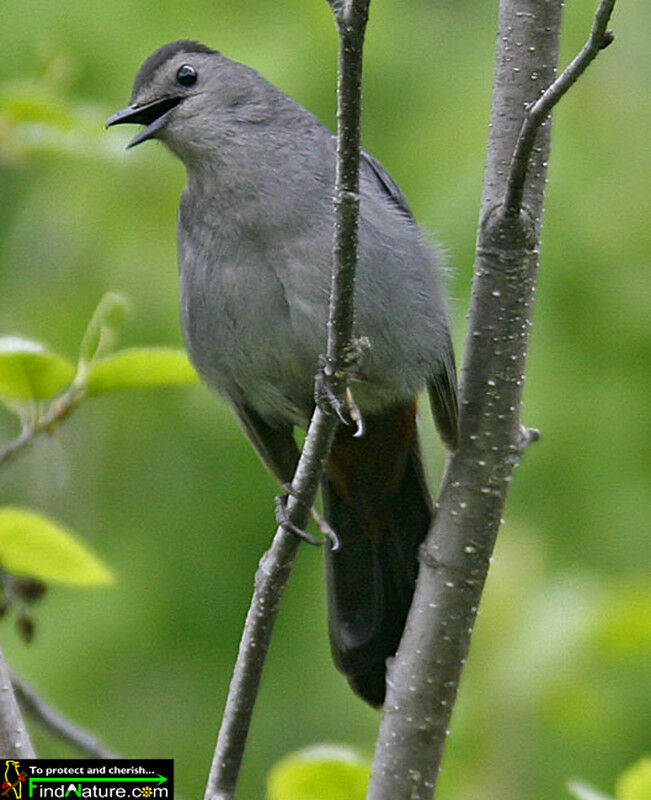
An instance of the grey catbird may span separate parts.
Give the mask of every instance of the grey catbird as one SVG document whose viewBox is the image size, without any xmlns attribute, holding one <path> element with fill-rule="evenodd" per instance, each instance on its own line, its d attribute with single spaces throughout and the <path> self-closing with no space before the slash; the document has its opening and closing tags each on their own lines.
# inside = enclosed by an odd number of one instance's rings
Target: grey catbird
<svg viewBox="0 0 651 800">
<path fill-rule="evenodd" d="M 252 69 L 194 41 L 177 41 L 161 47 L 144 62 L 134 81 L 130 106 L 112 116 L 106 124 L 138 123 L 146 126 L 128 146 L 156 137 L 184 162 L 188 173 L 178 217 L 182 325 L 189 353 L 201 376 L 226 397 L 269 470 L 282 482 L 290 482 L 299 456 L 292 429 L 306 424 L 314 407 L 314 378 L 319 355 L 325 349 L 333 228 L 335 137 L 312 115 Z M 355 305 L 355 333 L 371 342 L 351 380 L 352 392 L 365 422 L 365 435 L 354 439 L 351 428 L 340 424 L 321 485 L 326 519 L 338 535 L 341 547 L 326 555 L 330 638 L 335 661 L 358 693 L 372 705 L 381 705 L 385 692 L 385 662 L 397 649 L 414 589 L 418 549 L 431 521 L 432 507 L 420 459 L 415 419 L 417 394 L 427 386 L 438 430 L 448 447 L 456 447 L 458 407 L 454 357 L 449 333 L 441 253 L 426 242 L 398 186 L 377 160 L 364 151 L 360 168 L 361 211 Z"/>
</svg>

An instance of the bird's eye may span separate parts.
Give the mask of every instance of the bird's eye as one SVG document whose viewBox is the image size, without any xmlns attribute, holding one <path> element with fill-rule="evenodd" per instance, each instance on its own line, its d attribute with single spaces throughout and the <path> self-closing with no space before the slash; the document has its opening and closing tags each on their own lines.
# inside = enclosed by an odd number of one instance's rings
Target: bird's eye
<svg viewBox="0 0 651 800">
<path fill-rule="evenodd" d="M 197 77 L 197 71 L 191 64 L 185 64 L 180 66 L 176 74 L 176 78 L 178 83 L 184 86 L 190 86 L 196 83 Z"/>
</svg>

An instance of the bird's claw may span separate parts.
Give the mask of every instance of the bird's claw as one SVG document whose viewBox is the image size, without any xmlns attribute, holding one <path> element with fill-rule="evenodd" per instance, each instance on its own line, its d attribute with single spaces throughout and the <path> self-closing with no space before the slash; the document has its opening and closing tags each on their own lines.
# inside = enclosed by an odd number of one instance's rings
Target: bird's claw
<svg viewBox="0 0 651 800">
<path fill-rule="evenodd" d="M 345 416 L 342 402 L 337 395 L 333 387 L 335 381 L 334 366 L 331 359 L 326 355 L 321 355 L 315 381 L 315 385 L 314 396 L 316 404 L 327 413 L 334 412 L 339 420 L 345 425 L 349 425 L 349 419 Z"/>
<path fill-rule="evenodd" d="M 275 497 L 276 509 L 276 518 L 278 525 L 288 532 L 293 534 L 308 543 L 315 546 L 321 546 L 323 543 L 318 539 L 289 520 L 286 507 L 287 495 Z"/>
<path fill-rule="evenodd" d="M 340 422 L 347 426 L 354 422 L 356 429 L 353 435 L 356 439 L 363 436 L 365 428 L 361 411 L 356 402 L 350 387 L 346 387 L 345 394 L 345 405 L 347 414 L 344 409 L 344 404 L 339 398 L 333 386 L 335 382 L 335 374 L 331 359 L 325 355 L 321 355 L 315 383 L 315 402 L 327 413 L 334 411 Z M 362 345 L 357 345 L 360 354 L 364 352 Z M 357 360 L 362 357 L 358 353 Z"/>
<path fill-rule="evenodd" d="M 319 514 L 315 508 L 312 508 L 312 516 L 322 533 L 325 540 L 329 542 L 331 551 L 336 551 L 340 549 L 341 543 L 338 535 L 336 532 L 323 517 Z"/>
<path fill-rule="evenodd" d="M 350 418 L 356 425 L 356 429 L 353 435 L 354 438 L 359 438 L 363 436 L 365 429 L 363 417 L 360 409 L 356 402 L 350 387 L 346 387 L 346 400 L 349 412 Z"/>
<path fill-rule="evenodd" d="M 286 508 L 286 496 L 289 494 L 305 506 L 309 505 L 302 496 L 296 491 L 291 483 L 283 483 L 281 487 L 285 495 L 285 497 L 277 497 L 276 500 L 277 511 L 276 515 L 278 523 L 291 532 L 312 544 L 319 545 L 323 544 L 323 542 L 312 537 L 304 531 L 291 523 L 287 519 Z M 320 529 L 325 541 L 329 542 L 331 550 L 336 552 L 340 547 L 340 541 L 338 535 L 313 506 L 311 512 L 312 517 Z M 279 511 L 279 503 L 282 507 Z M 283 516 L 279 520 L 279 514 Z"/>
</svg>

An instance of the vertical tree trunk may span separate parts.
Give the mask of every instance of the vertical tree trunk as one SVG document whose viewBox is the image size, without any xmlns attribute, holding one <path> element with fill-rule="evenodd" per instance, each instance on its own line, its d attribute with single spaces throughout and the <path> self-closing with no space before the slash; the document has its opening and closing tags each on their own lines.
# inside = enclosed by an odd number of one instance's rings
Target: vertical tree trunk
<svg viewBox="0 0 651 800">
<path fill-rule="evenodd" d="M 429 800 L 433 795 L 451 714 L 512 472 L 535 433 L 521 427 L 520 410 L 538 263 L 547 164 L 550 145 L 551 122 L 547 119 L 537 132 L 526 176 L 522 212 L 511 213 L 503 207 L 512 157 L 527 107 L 553 82 L 557 61 L 563 0 L 501 0 L 491 128 L 480 219 L 470 317 L 462 375 L 460 445 L 448 463 L 434 524 L 421 552 L 421 566 L 416 593 L 401 646 L 389 670 L 388 691 L 368 796 L 369 800 Z"/>
</svg>

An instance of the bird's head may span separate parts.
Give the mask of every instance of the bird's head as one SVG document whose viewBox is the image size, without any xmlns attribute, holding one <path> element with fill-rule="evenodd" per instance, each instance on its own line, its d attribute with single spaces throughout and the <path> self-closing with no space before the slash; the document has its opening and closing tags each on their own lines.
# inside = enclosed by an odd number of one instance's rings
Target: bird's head
<svg viewBox="0 0 651 800">
<path fill-rule="evenodd" d="M 193 161 L 214 155 L 219 143 L 242 134 L 242 124 L 263 122 L 270 113 L 269 99 L 261 84 L 267 83 L 254 70 L 226 58 L 216 51 L 196 42 L 183 40 L 167 44 L 155 51 L 142 65 L 134 81 L 130 105 L 114 114 L 107 120 L 106 127 L 129 123 L 145 125 L 144 129 L 130 141 L 128 148 L 150 139 L 159 138 L 188 165 Z"/>
</svg>

